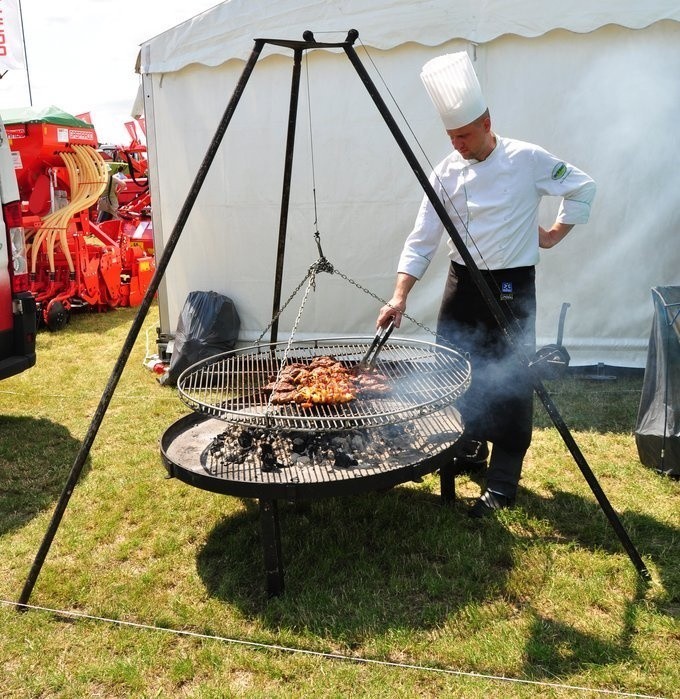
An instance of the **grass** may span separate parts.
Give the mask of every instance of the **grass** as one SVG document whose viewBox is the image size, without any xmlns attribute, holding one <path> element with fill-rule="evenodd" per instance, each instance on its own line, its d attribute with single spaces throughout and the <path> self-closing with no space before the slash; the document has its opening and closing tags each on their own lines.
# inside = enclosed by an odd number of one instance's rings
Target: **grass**
<svg viewBox="0 0 680 699">
<path fill-rule="evenodd" d="M 595 697 L 598 690 L 669 697 L 680 696 L 680 482 L 659 476 L 639 463 L 633 435 L 641 378 L 601 382 L 568 378 L 547 384 L 550 393 L 654 579 L 644 585 L 562 441 L 537 401 L 535 432 L 516 509 L 477 524 L 464 514 L 481 485 L 465 477 L 457 480 L 458 499 L 452 507 L 441 507 L 436 475 L 385 493 L 315 501 L 302 508 L 280 504 L 287 593 L 269 600 L 265 593 L 257 502 L 206 492 L 165 477 L 158 444 L 165 430 L 187 411 L 172 388 L 162 387 L 142 364 L 147 351 L 155 352 L 154 306 L 119 384 L 31 596 L 30 604 L 65 613 L 37 610 L 19 614 L 14 607 L 136 310 L 78 316 L 62 332 L 38 336 L 38 366 L 0 384 L 0 680 L 3 697 L 488 697 Z M 334 654 L 380 662 L 346 662 Z"/>
</svg>

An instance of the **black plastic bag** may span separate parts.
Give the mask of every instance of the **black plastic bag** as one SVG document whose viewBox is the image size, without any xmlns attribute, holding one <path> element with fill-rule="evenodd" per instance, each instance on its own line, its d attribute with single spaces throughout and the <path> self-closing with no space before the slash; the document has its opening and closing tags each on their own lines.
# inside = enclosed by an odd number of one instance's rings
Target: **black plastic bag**
<svg viewBox="0 0 680 699">
<path fill-rule="evenodd" d="M 661 473 L 675 477 L 680 476 L 680 286 L 652 288 L 655 313 L 650 339 L 642 392 L 635 431 L 635 438 L 641 463 L 654 469 Z"/>
<path fill-rule="evenodd" d="M 182 371 L 199 361 L 234 349 L 238 338 L 240 327 L 240 319 L 232 299 L 213 291 L 192 291 L 187 297 L 178 321 L 168 372 L 163 376 L 161 384 L 175 386 Z"/>
</svg>

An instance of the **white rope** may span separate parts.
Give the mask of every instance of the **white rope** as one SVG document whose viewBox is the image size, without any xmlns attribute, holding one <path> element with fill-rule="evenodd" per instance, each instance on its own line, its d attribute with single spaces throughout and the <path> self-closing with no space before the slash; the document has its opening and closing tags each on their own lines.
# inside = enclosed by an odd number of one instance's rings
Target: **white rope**
<svg viewBox="0 0 680 699">
<path fill-rule="evenodd" d="M 150 354 L 150 346 L 149 335 L 151 331 L 155 329 L 160 327 L 160 323 L 156 321 L 146 329 L 146 335 L 145 339 L 146 345 L 145 352 L 145 356 L 141 363 L 146 367 L 146 364 L 151 358 L 158 357 L 158 353 Z"/>
<path fill-rule="evenodd" d="M 60 610 L 29 604 L 18 605 L 16 602 L 0 599 L 0 604 L 23 609 L 28 609 L 77 618 L 96 621 L 145 630 L 176 634 L 176 635 L 248 646 L 253 648 L 313 656 L 326 659 L 346 661 L 381 666 L 458 676 L 481 680 L 530 685 L 558 689 L 595 693 L 603 695 L 641 699 L 667 699 L 661 696 L 622 692 L 616 690 L 598 689 L 565 684 L 523 679 L 414 664 L 394 662 L 305 649 L 233 638 L 156 626 L 135 622 L 106 618 L 79 612 Z"/>
<path fill-rule="evenodd" d="M 133 391 L 126 393 L 118 391 L 116 395 L 118 399 L 127 400 L 133 399 L 137 401 L 170 401 L 177 402 L 177 393 L 173 391 L 166 394 L 150 393 L 141 393 Z M 75 393 L 40 393 L 40 398 L 45 399 L 49 398 L 59 400 L 70 399 L 89 400 L 98 401 L 100 396 L 96 392 L 82 391 Z M 0 390 L 0 396 L 19 396 L 26 399 L 26 391 L 16 391 Z M 4 417 L 27 417 L 23 415 L 4 413 Z"/>
</svg>

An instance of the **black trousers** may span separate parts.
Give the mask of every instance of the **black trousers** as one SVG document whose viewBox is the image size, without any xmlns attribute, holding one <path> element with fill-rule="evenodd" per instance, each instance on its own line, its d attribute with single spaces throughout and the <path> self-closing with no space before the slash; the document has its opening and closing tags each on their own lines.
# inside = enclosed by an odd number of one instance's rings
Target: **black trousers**
<svg viewBox="0 0 680 699">
<path fill-rule="evenodd" d="M 470 386 L 459 402 L 465 437 L 493 444 L 487 477 L 487 488 L 514 497 L 521 474 L 522 462 L 531 441 L 533 417 L 533 385 L 528 371 L 521 357 L 511 346 L 465 266 L 451 263 L 437 323 L 438 340 L 449 342 L 469 356 L 472 369 Z M 502 308 L 509 326 L 513 328 L 526 356 L 532 356 L 535 351 L 535 325 L 536 307 L 534 266 L 505 270 L 480 271 Z"/>
</svg>

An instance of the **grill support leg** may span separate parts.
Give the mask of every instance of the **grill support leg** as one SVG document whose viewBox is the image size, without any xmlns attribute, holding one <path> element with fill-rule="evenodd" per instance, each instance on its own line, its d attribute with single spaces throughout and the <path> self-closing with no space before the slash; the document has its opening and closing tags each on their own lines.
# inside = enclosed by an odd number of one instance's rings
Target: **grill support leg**
<svg viewBox="0 0 680 699">
<path fill-rule="evenodd" d="M 441 500 L 444 505 L 452 504 L 455 500 L 456 496 L 455 491 L 455 475 L 453 471 L 453 459 L 450 462 L 444 465 L 439 469 L 440 483 L 440 494 Z"/>
<path fill-rule="evenodd" d="M 276 500 L 264 500 L 260 499 L 260 519 L 264 558 L 267 592 L 269 596 L 278 596 L 284 592 L 284 576 L 281 547 L 280 526 L 278 512 L 278 504 Z"/>
</svg>

